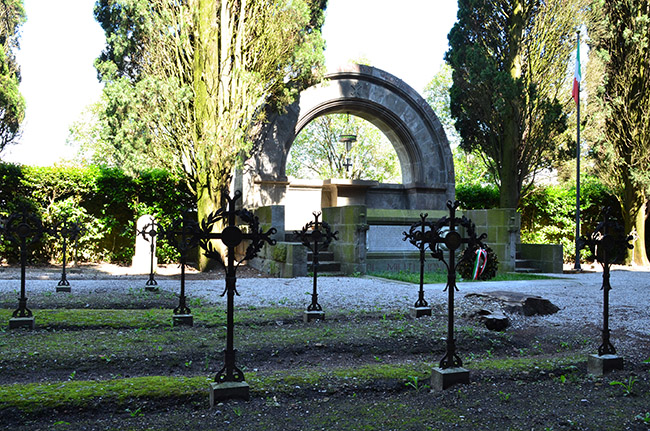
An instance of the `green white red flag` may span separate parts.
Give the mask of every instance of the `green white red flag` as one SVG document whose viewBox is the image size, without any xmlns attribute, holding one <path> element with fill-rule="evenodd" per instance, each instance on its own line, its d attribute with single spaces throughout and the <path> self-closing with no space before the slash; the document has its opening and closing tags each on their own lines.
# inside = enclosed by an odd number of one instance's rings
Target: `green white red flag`
<svg viewBox="0 0 650 431">
<path fill-rule="evenodd" d="M 577 105 L 579 102 L 580 87 L 581 77 L 580 53 L 580 45 L 578 41 L 576 54 L 575 71 L 572 93 L 573 98 Z"/>
</svg>

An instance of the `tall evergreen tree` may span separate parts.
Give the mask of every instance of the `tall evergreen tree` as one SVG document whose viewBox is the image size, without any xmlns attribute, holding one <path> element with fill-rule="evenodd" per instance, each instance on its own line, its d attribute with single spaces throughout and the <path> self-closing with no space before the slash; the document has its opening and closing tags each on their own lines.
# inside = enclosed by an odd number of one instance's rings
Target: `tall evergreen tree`
<svg viewBox="0 0 650 431">
<path fill-rule="evenodd" d="M 567 79 L 567 65 L 573 48 L 583 0 L 459 0 L 458 20 L 448 35 L 450 47 L 445 59 L 453 69 L 453 83 L 450 93 L 452 115 L 462 139 L 461 146 L 465 151 L 479 154 L 500 186 L 500 207 L 516 208 L 523 188 L 530 184 L 539 170 L 551 166 L 563 144 L 567 143 L 563 133 L 567 127 L 565 108 L 569 106 L 570 94 L 566 92 Z"/>
<path fill-rule="evenodd" d="M 16 141 L 20 134 L 20 126 L 25 116 L 25 103 L 22 95 L 19 90 L 20 76 L 20 70 L 15 58 L 15 52 L 19 47 L 19 28 L 25 22 L 26 18 L 22 0 L 2 0 L 0 4 L 0 154 L 6 146 Z"/>
<path fill-rule="evenodd" d="M 326 0 L 185 0 L 97 0 L 95 15 L 106 32 L 107 48 L 97 62 L 97 69 L 106 86 L 107 105 L 102 117 L 105 138 L 113 145 L 145 153 L 174 171 L 181 171 L 196 197 L 200 218 L 223 204 L 221 192 L 228 184 L 236 163 L 251 149 L 252 136 L 268 109 L 281 109 L 293 100 L 300 90 L 316 81 L 314 72 L 323 62 L 323 42 L 320 32 Z"/>
<path fill-rule="evenodd" d="M 634 249 L 628 252 L 627 261 L 642 265 L 648 265 L 645 241 L 646 204 L 650 185 L 650 2 L 646 0 L 593 0 L 588 32 L 593 53 L 590 57 L 590 65 L 587 76 L 588 94 L 588 120 L 586 130 L 594 145 L 599 175 L 608 185 L 617 190 L 627 233 L 635 233 Z"/>
</svg>

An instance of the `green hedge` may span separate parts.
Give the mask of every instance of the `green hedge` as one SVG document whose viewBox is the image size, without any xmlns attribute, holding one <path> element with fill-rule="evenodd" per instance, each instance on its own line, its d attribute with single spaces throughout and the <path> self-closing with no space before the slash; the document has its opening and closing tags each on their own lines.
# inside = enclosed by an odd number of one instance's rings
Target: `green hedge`
<svg viewBox="0 0 650 431">
<path fill-rule="evenodd" d="M 195 208 L 195 201 L 184 182 L 161 170 L 146 171 L 135 177 L 128 176 L 118 169 L 93 166 L 89 167 L 34 167 L 0 163 L 0 216 L 5 217 L 25 204 L 40 217 L 46 225 L 50 225 L 65 215 L 72 221 L 81 223 L 85 230 L 78 243 L 76 258 L 80 261 L 106 261 L 118 263 L 129 263 L 134 253 L 135 231 L 135 222 L 140 215 L 152 214 L 162 223 L 168 223 L 189 208 Z M 62 258 L 61 241 L 46 234 L 41 243 L 34 247 L 30 257 L 35 263 L 60 262 Z M 4 239 L 0 246 L 0 258 L 14 263 L 18 258 L 18 250 Z M 161 240 L 158 247 L 158 259 L 162 262 L 175 261 L 177 257 L 174 250 Z"/>
<path fill-rule="evenodd" d="M 521 214 L 521 239 L 523 243 L 552 244 L 562 244 L 564 248 L 564 259 L 569 262 L 575 258 L 575 216 L 576 194 L 575 186 L 557 185 L 536 186 L 521 198 L 518 210 Z M 581 183 L 581 234 L 589 234 L 602 219 L 602 208 L 610 206 L 613 211 L 612 216 L 622 224 L 622 219 L 620 205 L 614 194 L 595 177 L 584 177 Z M 473 184 L 459 184 L 456 188 L 456 197 L 462 209 L 482 209 L 497 208 L 499 204 L 499 191 L 497 187 L 492 185 L 484 186 Z"/>
</svg>

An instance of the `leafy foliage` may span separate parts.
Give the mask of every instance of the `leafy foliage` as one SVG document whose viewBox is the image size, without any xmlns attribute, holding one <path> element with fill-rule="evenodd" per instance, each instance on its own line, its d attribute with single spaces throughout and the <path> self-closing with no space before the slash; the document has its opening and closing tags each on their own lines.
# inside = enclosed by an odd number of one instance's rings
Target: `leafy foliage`
<svg viewBox="0 0 650 431">
<path fill-rule="evenodd" d="M 462 183 L 456 185 L 456 200 L 458 200 L 462 209 L 484 209 L 497 208 L 499 205 L 499 191 L 497 187 L 493 185 L 468 184 Z"/>
<path fill-rule="evenodd" d="M 554 244 L 562 244 L 564 249 L 564 258 L 566 262 L 575 259 L 575 206 L 576 194 L 575 187 L 567 187 L 565 184 L 535 188 L 522 198 L 520 207 L 521 217 L 521 239 L 523 243 Z M 581 185 L 581 234 L 590 233 L 602 219 L 602 209 L 610 206 L 614 211 L 612 217 L 620 222 L 621 216 L 615 195 L 597 179 L 592 177 L 586 177 Z"/>
<path fill-rule="evenodd" d="M 650 82 L 647 77 L 650 72 L 650 37 L 647 30 L 650 25 L 650 3 L 646 0 L 637 1 L 623 0 L 602 1 L 594 0 L 591 4 L 591 18 L 589 22 L 589 33 L 592 47 L 595 52 L 590 59 L 591 65 L 588 76 L 589 111 L 594 113 L 588 117 L 590 138 L 594 143 L 594 153 L 598 161 L 597 171 L 610 187 L 618 192 L 627 234 L 636 231 L 635 249 L 628 256 L 628 260 L 634 259 L 636 264 L 648 264 L 645 242 L 646 203 L 650 182 Z"/>
<path fill-rule="evenodd" d="M 130 261 L 134 251 L 135 221 L 140 215 L 153 214 L 160 223 L 168 224 L 186 209 L 193 207 L 194 200 L 182 181 L 166 172 L 158 170 L 145 171 L 136 177 L 126 176 L 120 169 L 96 167 L 81 168 L 68 166 L 50 167 L 24 167 L 11 164 L 0 164 L 0 199 L 3 203 L 0 216 L 5 216 L 16 210 L 21 203 L 27 202 L 48 226 L 67 216 L 70 222 L 80 223 L 84 228 L 75 250 L 68 250 L 76 261 L 110 261 L 124 263 Z M 33 259 L 41 263 L 63 260 L 60 240 L 45 234 L 42 244 L 34 249 Z M 176 252 L 161 238 L 156 249 L 161 262 L 176 261 Z M 18 257 L 16 249 L 8 244 L 0 245 L 0 252 L 4 258 L 15 261 Z"/>
<path fill-rule="evenodd" d="M 15 57 L 15 51 L 19 49 L 18 39 L 20 26 L 25 22 L 26 18 L 22 0 L 5 0 L 0 3 L 0 152 L 2 152 L 6 145 L 13 143 L 20 135 L 20 126 L 25 116 L 25 104 L 24 99 L 18 88 L 21 80 L 19 67 Z"/>
<path fill-rule="evenodd" d="M 502 207 L 516 208 L 522 190 L 532 182 L 537 171 L 550 165 L 559 155 L 557 149 L 561 147 L 567 118 L 562 105 L 568 103 L 569 92 L 565 90 L 568 79 L 566 68 L 573 45 L 574 30 L 577 26 L 581 0 L 544 0 L 536 2 L 517 0 L 496 2 L 484 0 L 460 0 L 457 20 L 449 35 L 450 50 L 446 53 L 446 59 L 453 69 L 453 83 L 450 96 L 451 112 L 462 140 L 461 147 L 482 157 L 500 187 Z"/>
<path fill-rule="evenodd" d="M 401 171 L 397 155 L 389 140 L 374 126 L 361 118 L 344 114 L 334 114 L 319 117 L 307 125 L 296 138 L 292 146 L 286 168 L 287 174 L 299 178 L 318 178 L 322 179 L 337 178 L 363 179 L 397 183 L 401 182 Z M 345 144 L 338 141 L 341 134 L 355 134 L 358 140 L 352 145 L 349 153 L 346 152 Z M 350 158 L 351 166 L 346 170 L 346 158 Z"/>
</svg>

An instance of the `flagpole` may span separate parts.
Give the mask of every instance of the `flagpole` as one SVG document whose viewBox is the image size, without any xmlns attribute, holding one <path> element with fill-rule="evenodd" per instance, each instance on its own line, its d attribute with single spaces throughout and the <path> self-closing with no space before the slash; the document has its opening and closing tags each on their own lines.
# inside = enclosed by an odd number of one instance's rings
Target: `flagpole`
<svg viewBox="0 0 650 431">
<path fill-rule="evenodd" d="M 575 261 L 574 270 L 581 271 L 579 246 L 580 228 L 580 214 L 581 210 L 580 205 L 580 151 L 581 147 L 580 142 L 580 105 L 579 88 L 578 91 L 578 96 L 576 97 L 577 117 L 577 123 L 576 134 L 577 138 L 576 153 L 576 218 L 575 251 Z M 580 41 L 580 31 L 577 31 L 577 56 L 576 60 L 578 63 L 576 67 L 580 67 L 579 49 Z"/>
</svg>

